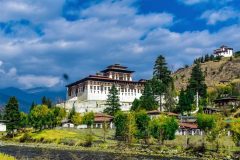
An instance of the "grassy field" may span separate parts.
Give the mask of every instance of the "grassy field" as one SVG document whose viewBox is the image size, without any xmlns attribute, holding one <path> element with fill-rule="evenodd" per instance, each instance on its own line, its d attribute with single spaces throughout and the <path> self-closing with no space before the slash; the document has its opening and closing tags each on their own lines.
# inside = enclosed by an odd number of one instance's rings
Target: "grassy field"
<svg viewBox="0 0 240 160">
<path fill-rule="evenodd" d="M 84 129 L 64 128 L 60 128 L 56 129 L 49 129 L 43 130 L 39 132 L 28 132 L 28 136 L 34 141 L 39 142 L 54 143 L 58 143 L 62 140 L 66 139 L 71 140 L 81 141 L 85 141 L 86 137 L 89 133 L 89 129 Z M 165 141 L 166 146 L 167 145 L 177 145 L 182 146 L 186 145 L 187 139 L 188 137 L 189 139 L 190 144 L 201 144 L 202 137 L 200 136 L 191 136 L 187 135 L 189 136 L 176 136 L 176 139 L 174 140 Z M 102 129 L 92 129 L 92 133 L 93 141 L 103 141 L 104 133 Z M 220 145 L 223 147 L 234 147 L 235 145 L 232 140 L 233 139 L 229 136 L 225 136 L 227 137 L 222 137 L 220 140 Z M 106 141 L 109 143 L 116 143 L 116 139 L 115 141 L 114 138 L 115 130 L 108 130 L 106 134 Z M 24 135 L 24 133 L 20 133 L 12 139 L 14 140 L 12 141 L 20 141 L 20 140 Z M 211 145 L 212 144 L 206 141 L 207 145 Z M 3 133 L 0 133 L 0 139 L 2 135 L 3 137 Z M 153 141 L 152 143 L 158 143 Z"/>
<path fill-rule="evenodd" d="M 83 145 L 86 141 L 90 133 L 93 142 L 96 143 L 102 143 L 104 138 L 104 133 L 102 129 L 92 129 L 91 131 L 88 129 L 80 129 L 82 130 L 74 129 L 60 128 L 58 129 L 49 129 L 43 130 L 39 132 L 30 132 L 20 133 L 11 140 L 11 141 L 20 142 L 27 142 L 46 143 L 50 143 L 68 145 L 72 146 Z M 106 142 L 109 143 L 115 143 L 115 140 L 113 140 L 114 134 L 114 130 L 108 130 L 106 134 Z"/>
<path fill-rule="evenodd" d="M 61 128 L 57 129 L 53 129 L 45 130 L 38 132 L 31 132 L 25 133 L 21 133 L 16 136 L 11 141 L 20 142 L 49 143 L 56 144 L 60 144 L 72 146 L 81 146 L 86 141 L 88 134 L 89 136 L 89 131 L 88 129 L 84 129 L 78 130 L 80 129 L 66 128 Z M 179 147 L 180 145 L 183 149 L 185 147 L 187 142 L 187 138 L 189 138 L 189 145 L 192 146 L 200 146 L 201 144 L 202 137 L 200 136 L 176 136 L 176 139 L 174 140 L 165 141 L 165 146 Z M 92 129 L 91 136 L 92 134 L 93 145 L 96 145 L 103 144 L 104 134 L 104 133 L 102 129 Z M 220 144 L 220 148 L 239 150 L 235 146 L 234 142 L 233 142 L 231 137 L 227 136 L 223 137 L 219 140 Z M 109 146 L 115 145 L 118 143 L 114 138 L 115 130 L 108 130 L 106 134 L 106 141 L 105 145 L 111 145 Z M 215 145 L 214 143 L 211 143 L 205 140 L 206 144 L 206 146 L 210 149 L 214 149 Z M 154 145 L 158 145 L 157 141 L 151 138 L 150 143 Z M 140 142 L 134 141 L 136 142 L 132 145 L 137 145 L 142 142 Z"/>
<path fill-rule="evenodd" d="M 2 138 L 6 144 L 11 143 L 14 145 L 36 146 L 46 148 L 53 148 L 75 150 L 83 150 L 98 151 L 118 153 L 135 154 L 155 155 L 174 156 L 172 155 L 186 157 L 190 156 L 195 157 L 194 153 L 195 154 L 199 152 L 194 149 L 201 145 L 202 136 L 176 136 L 176 139 L 167 141 L 164 142 L 164 145 L 160 145 L 155 139 L 150 139 L 150 145 L 145 145 L 143 141 L 136 141 L 132 144 L 130 146 L 123 142 L 120 142 L 114 139 L 114 134 L 115 130 L 108 130 L 106 137 L 106 142 L 103 141 L 103 136 L 104 134 L 102 129 L 92 129 L 92 141 L 93 139 L 92 147 L 86 147 L 84 144 L 86 143 L 87 135 L 89 135 L 89 129 L 83 129 L 79 130 L 77 129 L 71 129 L 61 128 L 57 129 L 45 130 L 39 132 L 35 132 L 21 133 L 16 136 L 12 139 L 8 139 Z M 235 147 L 231 137 L 225 137 L 220 138 L 220 153 L 215 152 L 216 147 L 216 143 L 210 143 L 205 140 L 209 156 L 213 155 L 218 156 L 222 154 L 222 157 L 233 154 L 233 151 L 240 151 L 240 147 Z M 186 146 L 187 138 L 189 138 L 189 144 L 190 150 L 186 150 Z M 195 150 L 195 153 L 192 152 Z"/>
<path fill-rule="evenodd" d="M 0 160 L 17 160 L 12 156 L 1 153 L 0 154 Z"/>
</svg>

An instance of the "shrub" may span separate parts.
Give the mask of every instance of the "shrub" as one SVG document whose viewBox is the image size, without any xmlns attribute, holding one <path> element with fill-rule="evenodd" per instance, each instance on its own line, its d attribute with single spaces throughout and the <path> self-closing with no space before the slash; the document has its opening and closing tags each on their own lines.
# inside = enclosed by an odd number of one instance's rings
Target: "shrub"
<svg viewBox="0 0 240 160">
<path fill-rule="evenodd" d="M 28 132 L 26 132 L 26 134 L 25 132 L 21 138 L 20 136 L 19 142 L 21 143 L 25 142 L 29 142 L 33 139 L 32 138 Z"/>
<path fill-rule="evenodd" d="M 0 159 L 3 160 L 16 160 L 16 158 L 12 156 L 6 154 L 0 153 Z"/>
<path fill-rule="evenodd" d="M 87 147 L 91 147 L 92 146 L 93 138 L 92 134 L 90 133 L 88 133 L 87 135 L 86 133 L 84 146 Z"/>
<path fill-rule="evenodd" d="M 62 144 L 70 146 L 75 146 L 77 143 L 77 141 L 73 139 L 60 139 L 59 143 Z"/>
</svg>

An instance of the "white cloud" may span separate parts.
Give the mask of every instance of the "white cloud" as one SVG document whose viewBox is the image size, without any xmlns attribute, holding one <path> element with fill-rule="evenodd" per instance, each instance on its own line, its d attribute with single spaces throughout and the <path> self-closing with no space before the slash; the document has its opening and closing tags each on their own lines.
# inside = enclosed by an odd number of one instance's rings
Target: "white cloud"
<svg viewBox="0 0 240 160">
<path fill-rule="evenodd" d="M 121 1 L 116 1 L 106 0 L 106 1 L 89 7 L 89 8 L 86 9 L 81 11 L 79 14 L 82 16 L 87 17 L 94 17 L 96 16 L 102 19 L 116 18 L 117 17 L 122 18 L 129 17 L 129 15 L 135 15 L 137 11 L 136 8 L 129 6 L 134 2 L 132 1 L 125 1 L 127 0 Z"/>
<path fill-rule="evenodd" d="M 48 76 L 43 76 L 29 75 L 25 75 L 23 76 L 19 76 L 18 78 L 18 82 L 26 88 L 40 87 L 44 86 L 45 87 L 53 87 L 58 84 L 60 83 L 60 79 L 58 77 Z"/>
<path fill-rule="evenodd" d="M 64 5 L 64 0 L 50 0 L 52 1 L 46 0 L 37 1 L 33 0 L 10 0 L 12 1 L 6 0 L 0 0 L 1 7 L 0 5 L 1 10 L 0 19 L 1 21 L 5 21 L 17 19 L 24 19 L 33 20 L 37 22 L 39 21 L 52 19 L 53 18 L 61 14 L 63 3 Z"/>
<path fill-rule="evenodd" d="M 229 2 L 234 1 L 232 0 L 178 0 L 181 2 L 187 5 L 194 5 L 202 3 L 212 3 L 218 5 L 223 5 Z"/>
<path fill-rule="evenodd" d="M 0 65 L 0 88 L 3 87 L 7 87 L 11 86 L 18 87 L 25 89 L 36 87 L 53 87 L 62 83 L 60 78 L 56 76 L 50 76 L 32 75 L 19 74 L 18 75 L 17 70 L 15 67 L 11 67 L 9 70 L 2 62 L 2 67 Z M 0 61 L 1 62 L 3 61 Z"/>
<path fill-rule="evenodd" d="M 41 86 L 50 87 L 58 86 L 62 83 L 59 77 L 64 73 L 68 73 L 70 77 L 71 82 L 87 75 L 92 74 L 106 65 L 113 63 L 122 63 L 137 71 L 137 78 L 149 78 L 150 74 L 155 58 L 160 54 L 164 54 L 169 62 L 177 67 L 190 62 L 197 56 L 207 53 L 211 53 L 214 49 L 222 44 L 226 44 L 235 49 L 240 49 L 238 43 L 240 39 L 240 29 L 239 25 L 230 26 L 211 34 L 208 30 L 177 33 L 167 28 L 174 24 L 174 15 L 167 13 L 160 13 L 138 14 L 137 8 L 133 7 L 129 1 L 105 1 L 79 11 L 80 19 L 75 21 L 68 21 L 58 14 L 52 14 L 51 18 L 46 20 L 45 13 L 36 12 L 31 15 L 25 14 L 22 10 L 20 15 L 15 17 L 17 19 L 21 17 L 29 18 L 34 22 L 39 22 L 43 29 L 44 34 L 40 37 L 34 35 L 29 36 L 28 31 L 29 28 L 24 28 L 25 34 L 17 36 L 7 36 L 0 31 L 0 51 L 1 59 L 4 63 L 0 67 L 0 87 L 13 85 L 18 87 L 25 88 L 37 87 Z M 6 20 L 14 18 L 17 11 L 4 11 Z M 38 1 L 32 5 L 37 8 L 41 8 L 42 4 Z M 20 0 L 23 4 L 25 2 Z"/>
<path fill-rule="evenodd" d="M 223 22 L 229 20 L 229 19 L 238 18 L 240 17 L 240 13 L 232 8 L 233 7 L 225 7 L 223 8 L 222 8 L 218 10 L 208 10 L 203 13 L 200 18 L 202 19 L 206 19 L 207 23 L 207 24 L 212 25 L 213 25 L 219 22 Z"/>
<path fill-rule="evenodd" d="M 184 4 L 191 5 L 200 3 L 209 1 L 207 0 L 178 0 L 180 1 L 184 3 Z"/>
</svg>

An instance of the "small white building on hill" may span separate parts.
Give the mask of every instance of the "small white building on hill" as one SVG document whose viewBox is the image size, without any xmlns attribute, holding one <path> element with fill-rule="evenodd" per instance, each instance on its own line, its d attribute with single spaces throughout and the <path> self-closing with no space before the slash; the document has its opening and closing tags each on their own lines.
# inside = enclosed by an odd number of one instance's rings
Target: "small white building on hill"
<svg viewBox="0 0 240 160">
<path fill-rule="evenodd" d="M 5 121 L 0 120 L 0 132 L 5 132 L 6 130 L 6 125 Z"/>
<path fill-rule="evenodd" d="M 233 55 L 233 48 L 230 48 L 224 45 L 221 46 L 221 47 L 213 51 L 215 52 L 213 54 L 216 56 L 228 57 L 232 57 Z"/>
</svg>

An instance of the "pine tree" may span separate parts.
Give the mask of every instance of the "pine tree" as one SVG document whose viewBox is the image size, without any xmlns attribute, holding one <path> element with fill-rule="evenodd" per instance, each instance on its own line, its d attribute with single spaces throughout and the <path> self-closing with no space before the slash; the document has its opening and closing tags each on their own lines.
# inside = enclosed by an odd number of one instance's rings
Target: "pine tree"
<svg viewBox="0 0 240 160">
<path fill-rule="evenodd" d="M 160 55 L 155 62 L 153 76 L 155 78 L 158 80 L 159 80 L 159 82 L 157 86 L 157 89 L 154 87 L 157 92 L 155 90 L 155 95 L 158 95 L 159 97 L 160 109 L 162 112 L 162 97 L 167 91 L 169 87 L 172 87 L 172 89 L 174 88 L 173 85 L 173 78 L 171 76 L 171 71 L 168 69 L 167 64 L 165 58 L 161 55 Z"/>
<path fill-rule="evenodd" d="M 187 87 L 187 93 L 188 93 L 190 97 L 189 97 L 192 103 L 194 100 L 194 96 L 192 95 L 196 95 L 197 91 L 199 95 L 204 101 L 203 100 L 204 104 L 203 104 L 204 106 L 206 101 L 203 99 L 206 99 L 207 95 L 207 87 L 205 83 L 205 78 L 203 73 L 201 69 L 201 67 L 199 63 L 198 63 L 193 67 L 192 71 L 191 76 L 189 80 L 189 83 Z"/>
<path fill-rule="evenodd" d="M 47 108 L 52 108 L 52 102 L 48 97 L 47 99 L 44 95 L 42 98 L 42 105 L 45 105 L 49 107 Z"/>
<path fill-rule="evenodd" d="M 113 116 L 119 111 L 121 110 L 120 107 L 121 106 L 119 102 L 118 91 L 114 84 L 113 84 L 109 92 L 106 105 L 109 106 L 103 111 L 106 113 Z"/>
<path fill-rule="evenodd" d="M 162 82 L 165 86 L 169 86 L 173 80 L 171 76 L 171 71 L 168 69 L 167 64 L 165 58 L 161 55 L 160 55 L 155 62 L 153 75 L 158 79 L 162 81 Z"/>
<path fill-rule="evenodd" d="M 17 101 L 16 97 L 10 97 L 10 98 L 5 108 L 5 111 L 4 118 L 7 122 L 7 128 L 8 134 L 12 135 L 13 137 L 14 135 L 14 130 L 18 129 L 20 124 L 20 114 L 18 100 Z"/>
<path fill-rule="evenodd" d="M 140 102 L 141 100 L 140 105 L 142 110 L 143 109 L 147 110 L 147 111 L 156 109 L 158 108 L 157 103 L 154 97 L 153 91 L 151 86 L 151 82 L 147 82 L 145 85 L 143 93 L 141 97 L 140 98 Z"/>
<path fill-rule="evenodd" d="M 141 108 L 140 103 L 141 101 L 140 100 L 135 98 L 133 102 L 132 103 L 131 109 L 129 110 L 133 111 L 137 111 L 140 110 L 140 106 Z"/>
<path fill-rule="evenodd" d="M 174 93 L 175 94 L 173 90 L 171 90 L 173 89 L 169 87 L 165 95 L 165 109 L 166 111 L 171 112 L 175 110 L 176 108 L 175 109 L 176 105 L 176 102 L 174 98 L 175 97 Z"/>
<path fill-rule="evenodd" d="M 207 62 L 211 59 L 210 58 L 208 54 L 205 55 L 205 60 L 203 61 Z"/>
<path fill-rule="evenodd" d="M 203 63 L 204 63 L 204 57 L 202 55 L 200 62 Z"/>
<path fill-rule="evenodd" d="M 42 105 L 47 105 L 47 100 L 46 96 L 43 96 L 42 99 Z"/>
<path fill-rule="evenodd" d="M 211 61 L 215 60 L 214 59 L 214 55 L 211 55 L 210 58 Z"/>
<path fill-rule="evenodd" d="M 181 89 L 179 97 L 178 108 L 178 112 L 179 110 L 181 114 L 183 114 L 185 105 L 185 100 L 186 102 L 185 98 L 186 99 L 184 90 L 182 89 Z"/>
</svg>

